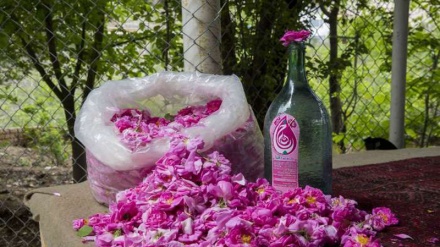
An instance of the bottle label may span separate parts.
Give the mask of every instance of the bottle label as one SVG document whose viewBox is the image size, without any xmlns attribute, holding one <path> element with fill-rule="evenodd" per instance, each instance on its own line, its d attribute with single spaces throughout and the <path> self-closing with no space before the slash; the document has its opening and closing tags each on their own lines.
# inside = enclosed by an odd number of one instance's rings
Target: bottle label
<svg viewBox="0 0 440 247">
<path fill-rule="evenodd" d="M 272 155 L 272 186 L 278 190 L 283 192 L 298 187 L 299 184 L 298 179 L 298 153 L 299 135 L 300 133 L 299 126 L 295 118 L 288 114 L 282 113 L 284 114 L 277 115 L 270 126 L 270 132 Z"/>
</svg>

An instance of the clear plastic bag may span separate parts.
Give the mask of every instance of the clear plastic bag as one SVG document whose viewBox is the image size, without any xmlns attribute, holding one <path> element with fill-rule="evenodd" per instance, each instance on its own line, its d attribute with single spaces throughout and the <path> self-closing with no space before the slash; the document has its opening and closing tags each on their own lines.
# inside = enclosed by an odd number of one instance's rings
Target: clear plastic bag
<svg viewBox="0 0 440 247">
<path fill-rule="evenodd" d="M 134 151 L 129 148 L 120 141 L 111 118 L 121 109 L 134 109 L 147 110 L 154 116 L 163 117 L 169 114 L 175 114 L 179 110 L 188 106 L 204 104 L 213 99 L 222 99 L 221 107 L 215 112 L 202 120 L 195 126 L 182 129 L 181 133 L 189 137 L 201 137 L 205 143 L 203 152 L 208 152 L 216 150 L 224 154 L 231 161 L 233 171 L 242 173 L 251 181 L 263 175 L 263 137 L 251 109 L 248 104 L 240 80 L 235 76 L 226 76 L 181 72 L 162 72 L 146 77 L 107 82 L 90 93 L 80 111 L 75 124 L 75 134 L 87 149 L 88 178 L 93 194 L 99 202 L 108 203 L 114 200 L 114 195 L 119 191 L 137 185 L 154 166 L 155 162 L 169 149 L 169 138 L 165 137 L 155 139 L 146 145 Z"/>
</svg>

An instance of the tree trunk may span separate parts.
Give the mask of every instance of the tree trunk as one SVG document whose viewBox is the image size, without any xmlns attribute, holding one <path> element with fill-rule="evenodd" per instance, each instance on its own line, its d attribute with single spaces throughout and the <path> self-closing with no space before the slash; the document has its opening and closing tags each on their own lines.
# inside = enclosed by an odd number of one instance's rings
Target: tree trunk
<svg viewBox="0 0 440 247">
<path fill-rule="evenodd" d="M 75 182 L 82 182 L 86 180 L 87 178 L 86 174 L 87 168 L 86 160 L 85 149 L 83 146 L 76 137 L 74 137 L 71 143 L 72 143 L 72 152 L 73 172 L 73 178 Z"/>
<path fill-rule="evenodd" d="M 279 91 L 283 84 L 286 71 L 285 68 L 280 66 L 285 64 L 285 58 L 286 50 L 277 39 L 281 38 L 286 29 L 294 29 L 299 27 L 299 23 L 298 14 L 303 7 L 298 3 L 294 3 L 286 4 L 286 2 L 276 1 L 261 1 L 257 9 L 258 20 L 255 27 L 254 42 L 249 42 L 247 45 L 252 57 L 250 60 L 246 61 L 248 64 L 247 68 L 242 71 L 244 87 L 249 101 L 252 102 L 252 106 L 260 127 L 263 128 L 264 118 L 268 108 L 274 97 Z M 281 12 L 285 11 L 290 15 L 289 23 L 282 23 Z M 272 86 L 269 82 L 267 78 L 273 79 Z M 268 50 L 269 48 L 273 50 L 269 54 Z M 284 10 L 288 7 L 288 11 Z"/>
<path fill-rule="evenodd" d="M 235 45 L 235 24 L 231 19 L 229 7 L 229 0 L 221 0 L 221 36 L 222 38 L 220 47 L 221 53 L 221 59 L 223 63 L 222 65 L 223 69 L 223 73 L 226 75 L 230 75 L 234 73 L 234 67 L 237 63 Z"/>
<path fill-rule="evenodd" d="M 73 178 L 75 182 L 82 182 L 87 179 L 86 172 L 87 168 L 86 167 L 86 163 L 85 150 L 83 146 L 75 136 L 74 129 L 74 125 L 76 117 L 74 99 L 74 95 L 68 95 L 62 103 L 67 124 L 69 136 L 71 141 L 72 154 Z"/>
<path fill-rule="evenodd" d="M 426 140 L 426 145 L 427 147 L 431 144 L 430 143 L 433 133 L 434 129 L 434 124 L 432 124 L 429 132 L 427 135 Z M 439 109 L 440 103 L 438 100 L 433 107 L 433 114 L 431 115 L 436 116 L 438 116 L 439 113 Z"/>
<path fill-rule="evenodd" d="M 425 105 L 424 120 L 424 122 L 420 139 L 419 147 L 427 147 L 429 142 L 429 140 L 427 137 L 427 132 L 430 121 L 430 100 L 431 86 L 429 86 L 427 91 L 425 93 L 425 97 L 424 101 Z M 440 56 L 440 50 L 437 54 L 433 55 L 433 63 L 431 68 L 430 85 L 434 85 L 435 84 L 434 79 L 434 72 L 437 68 Z M 437 115 L 432 115 L 435 116 Z"/>
<path fill-rule="evenodd" d="M 425 141 L 428 127 L 429 123 L 429 111 L 430 107 L 429 106 L 430 100 L 430 96 L 429 92 L 426 92 L 425 95 L 424 99 L 425 107 L 424 118 L 420 140 L 419 147 L 425 147 Z"/>
<path fill-rule="evenodd" d="M 87 179 L 86 173 L 87 169 L 85 148 L 82 144 L 76 137 L 74 131 L 74 125 L 76 118 L 74 93 L 70 93 L 63 102 L 68 129 L 70 136 L 71 136 L 72 152 L 73 178 L 75 182 L 81 182 Z M 96 29 L 94 33 L 94 41 L 89 63 L 89 68 L 88 68 L 86 81 L 83 88 L 83 98 L 81 103 L 84 103 L 89 93 L 94 89 L 96 78 L 98 71 L 98 65 L 100 61 L 105 30 L 105 15 L 101 13 L 98 20 L 95 25 Z M 74 86 L 71 91 L 74 92 L 75 88 Z"/>
<path fill-rule="evenodd" d="M 346 129 L 344 125 L 343 118 L 342 113 L 343 115 L 342 105 L 340 95 L 341 91 L 340 80 L 341 77 L 339 69 L 338 60 L 338 44 L 337 19 L 339 11 L 339 7 L 337 3 L 332 8 L 329 15 L 330 34 L 330 56 L 329 60 L 330 68 L 329 84 L 330 92 L 330 107 L 332 124 L 333 130 L 336 134 L 345 133 Z M 345 149 L 344 140 L 341 140 L 338 144 L 341 152 L 345 153 Z"/>
</svg>

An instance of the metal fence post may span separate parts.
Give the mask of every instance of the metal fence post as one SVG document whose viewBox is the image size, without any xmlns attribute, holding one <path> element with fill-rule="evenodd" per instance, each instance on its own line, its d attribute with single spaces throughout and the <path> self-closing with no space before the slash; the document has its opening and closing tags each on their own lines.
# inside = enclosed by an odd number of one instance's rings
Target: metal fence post
<svg viewBox="0 0 440 247">
<path fill-rule="evenodd" d="M 409 6 L 410 0 L 395 0 L 394 16 L 392 62 L 391 105 L 389 140 L 399 148 L 403 148 L 404 146 L 405 101 L 406 79 L 407 53 L 408 26 Z"/>
<path fill-rule="evenodd" d="M 184 56 L 184 71 L 197 71 L 214 74 L 222 74 L 220 46 L 221 31 L 220 16 L 220 0 L 182 0 L 182 25 Z"/>
</svg>

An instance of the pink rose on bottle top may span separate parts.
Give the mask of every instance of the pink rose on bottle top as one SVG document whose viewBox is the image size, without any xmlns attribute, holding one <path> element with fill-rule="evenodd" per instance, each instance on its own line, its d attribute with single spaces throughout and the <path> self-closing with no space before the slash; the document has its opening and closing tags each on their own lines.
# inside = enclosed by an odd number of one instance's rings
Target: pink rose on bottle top
<svg viewBox="0 0 440 247">
<path fill-rule="evenodd" d="M 305 40 L 310 36 L 311 32 L 307 30 L 302 30 L 298 31 L 288 30 L 283 36 L 280 40 L 283 44 L 284 46 L 288 46 L 291 42 L 300 42 Z"/>
</svg>

